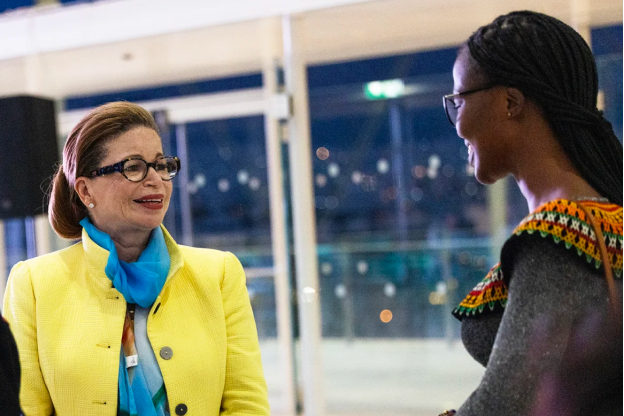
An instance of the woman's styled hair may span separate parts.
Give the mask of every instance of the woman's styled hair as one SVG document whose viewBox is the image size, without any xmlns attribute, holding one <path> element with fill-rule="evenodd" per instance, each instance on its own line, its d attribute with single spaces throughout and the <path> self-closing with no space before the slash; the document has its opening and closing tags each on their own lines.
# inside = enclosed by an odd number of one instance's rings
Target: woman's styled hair
<svg viewBox="0 0 624 416">
<path fill-rule="evenodd" d="M 116 137 L 136 127 L 146 127 L 158 132 L 158 128 L 151 114 L 140 106 L 127 102 L 111 102 L 96 108 L 89 113 L 76 125 L 67 138 L 63 151 L 63 160 L 54 176 L 48 211 L 49 220 L 56 233 L 63 238 L 76 239 L 81 237 L 82 229 L 79 222 L 87 216 L 87 210 L 74 189 L 76 178 L 83 176 L 96 169 L 106 156 L 107 144 Z"/>
<path fill-rule="evenodd" d="M 599 193 L 614 203 L 622 206 L 623 192 L 623 149 L 610 124 L 596 107 L 598 90 L 598 79 L 595 61 L 589 46 L 575 30 L 553 17 L 530 11 L 519 11 L 498 17 L 491 23 L 478 29 L 461 48 L 468 49 L 470 58 L 489 83 L 503 85 L 516 88 L 541 108 L 558 141 L 580 175 Z"/>
</svg>

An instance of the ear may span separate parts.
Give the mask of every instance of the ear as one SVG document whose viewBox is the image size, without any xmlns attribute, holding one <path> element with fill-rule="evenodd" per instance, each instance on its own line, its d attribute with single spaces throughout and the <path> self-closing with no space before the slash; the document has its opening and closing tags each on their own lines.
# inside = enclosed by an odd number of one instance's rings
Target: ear
<svg viewBox="0 0 624 416">
<path fill-rule="evenodd" d="M 91 182 L 89 178 L 83 177 L 77 177 L 75 183 L 74 188 L 80 199 L 86 207 L 90 203 L 94 202 L 93 193 L 91 187 Z"/>
<path fill-rule="evenodd" d="M 519 115 L 524 111 L 526 103 L 526 99 L 523 93 L 519 89 L 510 87 L 506 89 L 507 97 L 507 112 L 508 118 L 515 117 Z"/>
</svg>

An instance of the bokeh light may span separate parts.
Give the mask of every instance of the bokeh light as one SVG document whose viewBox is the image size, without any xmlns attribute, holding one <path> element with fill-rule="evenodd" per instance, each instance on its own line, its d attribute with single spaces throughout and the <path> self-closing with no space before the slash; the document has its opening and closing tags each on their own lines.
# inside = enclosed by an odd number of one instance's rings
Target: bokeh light
<svg viewBox="0 0 624 416">
<path fill-rule="evenodd" d="M 391 311 L 389 309 L 385 309 L 381 311 L 380 316 L 380 320 L 384 323 L 388 323 L 393 319 L 393 315 Z"/>
<path fill-rule="evenodd" d="M 325 160 L 329 158 L 329 154 L 330 154 L 328 149 L 324 147 L 319 147 L 316 151 L 316 156 L 321 160 Z"/>
</svg>

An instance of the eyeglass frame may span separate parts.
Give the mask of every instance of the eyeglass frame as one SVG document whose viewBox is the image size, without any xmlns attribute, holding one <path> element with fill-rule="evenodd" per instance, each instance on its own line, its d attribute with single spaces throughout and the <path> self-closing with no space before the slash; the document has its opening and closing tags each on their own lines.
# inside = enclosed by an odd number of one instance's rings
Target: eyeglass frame
<svg viewBox="0 0 624 416">
<path fill-rule="evenodd" d="M 134 157 L 128 158 L 116 163 L 102 167 L 91 172 L 87 177 L 93 178 L 108 175 L 117 172 L 121 173 L 128 181 L 135 183 L 143 181 L 147 176 L 150 166 L 158 173 L 155 168 L 158 161 L 162 159 L 172 158 L 176 163 L 177 168 L 175 177 L 180 170 L 181 166 L 181 163 L 178 157 L 172 156 L 160 156 L 155 161 L 150 163 L 139 157 Z M 144 175 L 140 180 L 134 181 L 129 179 L 124 172 L 123 168 L 126 163 L 133 160 L 139 160 L 145 163 L 146 167 Z M 169 181 L 173 179 L 173 177 L 166 179 L 159 175 L 162 180 Z"/>
<path fill-rule="evenodd" d="M 452 94 L 448 94 L 443 96 L 443 106 L 449 122 L 455 128 L 455 124 L 451 118 L 448 109 L 447 104 L 447 100 L 452 101 L 453 105 L 455 104 L 453 100 L 458 97 L 472 94 L 478 92 L 484 91 L 493 88 L 498 84 L 489 85 L 471 90 L 461 92 Z"/>
</svg>

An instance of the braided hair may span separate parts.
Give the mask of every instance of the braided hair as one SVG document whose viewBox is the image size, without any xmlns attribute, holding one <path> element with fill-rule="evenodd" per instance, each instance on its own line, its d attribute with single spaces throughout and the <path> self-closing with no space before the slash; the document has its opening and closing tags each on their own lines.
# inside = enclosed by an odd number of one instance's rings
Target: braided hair
<svg viewBox="0 0 624 416">
<path fill-rule="evenodd" d="M 575 30 L 553 17 L 530 11 L 519 11 L 498 17 L 491 23 L 478 29 L 461 48 L 468 49 L 470 58 L 484 77 L 492 84 L 498 84 L 516 88 L 541 108 L 558 141 L 578 172 L 598 193 L 621 206 L 623 197 L 623 148 L 616 136 L 611 125 L 597 108 L 598 80 L 595 61 L 589 46 Z"/>
</svg>

